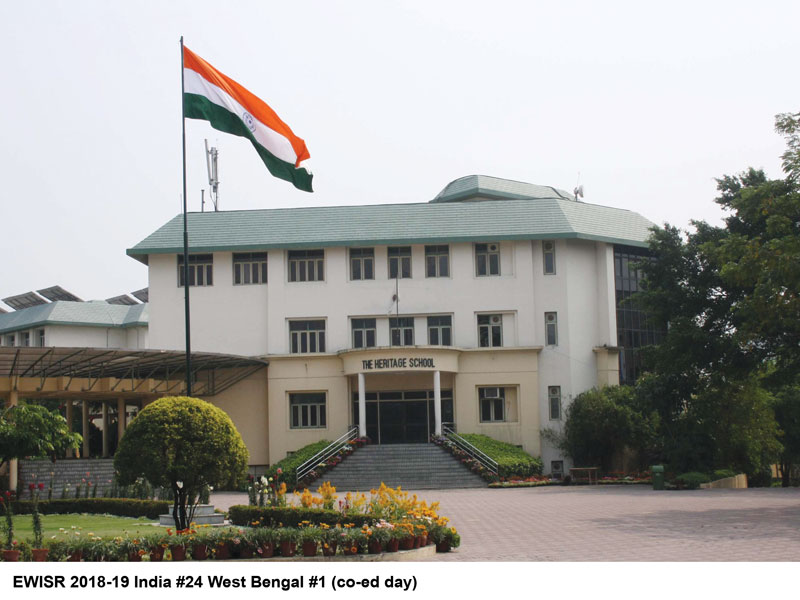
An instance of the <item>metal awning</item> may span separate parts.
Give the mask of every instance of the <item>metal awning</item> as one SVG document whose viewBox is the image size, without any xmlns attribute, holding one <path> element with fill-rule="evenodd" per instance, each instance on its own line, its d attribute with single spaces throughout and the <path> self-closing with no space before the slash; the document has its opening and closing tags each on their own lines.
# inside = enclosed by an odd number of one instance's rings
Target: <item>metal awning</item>
<svg viewBox="0 0 800 600">
<path fill-rule="evenodd" d="M 39 395 L 54 395 L 53 385 L 46 385 L 49 380 L 59 379 L 57 391 L 64 392 L 92 391 L 100 380 L 104 380 L 108 392 L 137 393 L 150 395 L 182 393 L 186 387 L 179 382 L 186 379 L 185 353 L 178 351 L 59 347 L 2 347 L 0 351 L 0 380 L 40 380 L 34 391 Z M 193 393 L 202 396 L 214 396 L 268 365 L 265 359 L 232 355 L 196 352 L 192 356 Z M 80 380 L 80 390 L 69 387 L 73 380 Z"/>
</svg>

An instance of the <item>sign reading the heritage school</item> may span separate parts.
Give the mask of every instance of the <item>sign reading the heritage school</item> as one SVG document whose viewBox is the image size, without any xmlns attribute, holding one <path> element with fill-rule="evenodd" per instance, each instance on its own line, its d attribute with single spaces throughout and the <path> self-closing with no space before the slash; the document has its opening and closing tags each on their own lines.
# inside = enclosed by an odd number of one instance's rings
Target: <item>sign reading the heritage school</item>
<svg viewBox="0 0 800 600">
<path fill-rule="evenodd" d="M 366 360 L 362 360 L 362 369 L 367 370 L 399 369 L 416 368 L 435 368 L 434 359 L 421 357 L 403 357 L 401 358 L 383 358 Z"/>
</svg>

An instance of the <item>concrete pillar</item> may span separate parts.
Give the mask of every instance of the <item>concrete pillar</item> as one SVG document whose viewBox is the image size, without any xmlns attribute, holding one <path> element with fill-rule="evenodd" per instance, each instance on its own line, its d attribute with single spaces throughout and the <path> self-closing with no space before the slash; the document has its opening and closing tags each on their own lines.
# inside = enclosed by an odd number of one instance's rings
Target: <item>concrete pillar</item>
<svg viewBox="0 0 800 600">
<path fill-rule="evenodd" d="M 123 437 L 126 426 L 126 402 L 124 398 L 119 398 L 117 402 L 118 424 L 118 434 L 117 438 L 119 447 L 119 442 Z"/>
<path fill-rule="evenodd" d="M 65 401 L 66 414 L 66 418 L 68 425 L 68 430 L 71 434 L 73 431 L 73 402 L 70 398 Z M 71 449 L 67 451 L 67 458 L 74 456 L 77 452 L 77 450 Z"/>
<path fill-rule="evenodd" d="M 9 490 L 15 491 L 18 484 L 18 459 L 13 459 L 9 461 Z M 7 404 L 8 407 L 17 406 L 18 404 L 18 391 L 11 389 Z"/>
<path fill-rule="evenodd" d="M 442 418 L 441 395 L 441 388 L 440 371 L 436 370 L 433 375 L 434 387 L 434 411 L 435 429 L 434 434 L 438 436 L 442 436 Z"/>
<path fill-rule="evenodd" d="M 82 431 L 83 437 L 82 458 L 89 458 L 89 407 L 87 399 L 82 399 Z"/>
<path fill-rule="evenodd" d="M 364 438 L 367 434 L 366 423 L 366 410 L 365 387 L 365 377 L 363 373 L 358 373 L 358 396 L 359 418 L 359 436 Z"/>
<path fill-rule="evenodd" d="M 109 431 L 108 404 L 105 400 L 101 402 L 102 412 L 102 458 L 108 458 L 109 454 L 109 442 L 108 435 Z"/>
</svg>

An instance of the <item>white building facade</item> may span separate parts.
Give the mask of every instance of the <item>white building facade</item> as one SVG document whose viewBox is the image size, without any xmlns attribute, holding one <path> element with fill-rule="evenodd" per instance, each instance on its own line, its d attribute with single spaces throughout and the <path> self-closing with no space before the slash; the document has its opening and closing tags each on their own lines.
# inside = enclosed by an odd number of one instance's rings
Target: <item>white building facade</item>
<svg viewBox="0 0 800 600">
<path fill-rule="evenodd" d="M 424 442 L 444 427 L 486 435 L 518 445 L 543 459 L 546 472 L 558 472 L 569 466 L 559 451 L 542 443 L 542 428 L 560 428 L 570 399 L 593 386 L 619 383 L 620 330 L 616 319 L 628 270 L 628 256 L 641 252 L 652 224 L 637 213 L 579 202 L 569 194 L 553 188 L 474 175 L 451 182 L 432 202 L 402 205 L 375 205 L 189 214 L 192 350 L 262 357 L 270 361 L 266 377 L 227 395 L 221 404 L 242 430 L 254 464 L 272 463 L 313 440 L 338 438 L 353 424 L 377 443 Z M 149 266 L 149 348 L 176 350 L 184 349 L 182 217 L 177 217 L 127 252 Z"/>
</svg>

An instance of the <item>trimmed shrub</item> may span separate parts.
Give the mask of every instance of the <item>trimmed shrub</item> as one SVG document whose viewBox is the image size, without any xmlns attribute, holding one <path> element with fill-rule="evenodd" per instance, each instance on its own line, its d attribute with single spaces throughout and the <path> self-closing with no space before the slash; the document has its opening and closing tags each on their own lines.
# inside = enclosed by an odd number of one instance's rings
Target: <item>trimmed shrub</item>
<svg viewBox="0 0 800 600">
<path fill-rule="evenodd" d="M 169 513 L 171 503 L 163 501 L 142 500 L 118 498 L 82 498 L 80 499 L 70 499 L 43 501 L 39 501 L 39 512 L 43 514 L 66 514 L 73 513 L 106 514 L 128 517 L 145 517 L 153 520 L 158 519 L 159 515 Z M 33 501 L 15 501 L 13 511 L 17 514 L 32 514 L 33 506 Z"/>
<path fill-rule="evenodd" d="M 509 443 L 502 442 L 481 434 L 466 434 L 459 434 L 470 443 L 498 463 L 498 476 L 503 477 L 527 477 L 533 475 L 541 475 L 543 468 L 542 459 L 529 454 L 522 449 Z"/>
<path fill-rule="evenodd" d="M 730 469 L 718 469 L 713 472 L 712 476 L 712 480 L 714 481 L 727 478 L 735 477 L 737 474 L 736 472 Z"/>
<path fill-rule="evenodd" d="M 330 525 L 353 523 L 357 527 L 371 523 L 377 519 L 368 515 L 346 515 L 334 510 L 296 508 L 298 507 L 264 507 L 236 505 L 229 508 L 229 519 L 232 525 L 243 526 L 251 526 L 254 522 L 258 522 L 259 526 L 270 527 L 296 527 L 303 521 L 307 521 L 315 525 L 325 524 Z"/>
<path fill-rule="evenodd" d="M 296 483 L 296 471 L 302 464 L 327 447 L 332 442 L 325 440 L 321 440 L 301 448 L 285 458 L 269 467 L 267 475 L 278 481 L 286 482 L 288 488 L 292 490 Z M 278 477 L 277 472 L 278 467 L 282 470 L 282 474 Z"/>
<path fill-rule="evenodd" d="M 698 489 L 701 483 L 708 483 L 710 480 L 709 476 L 703 473 L 697 472 L 689 472 L 677 476 L 674 481 L 679 484 L 688 489 Z"/>
</svg>

